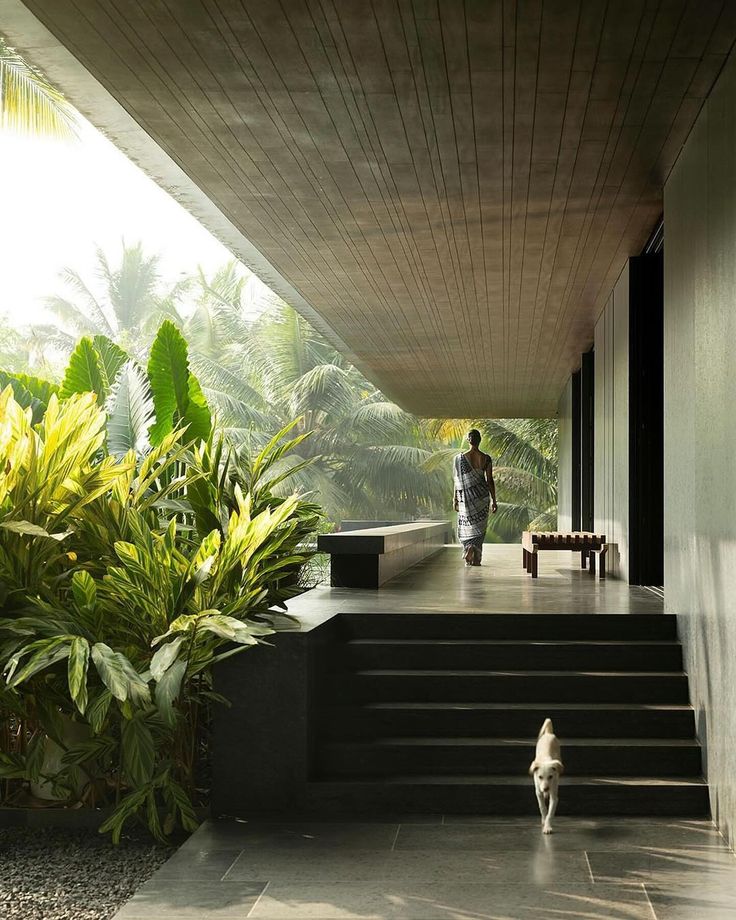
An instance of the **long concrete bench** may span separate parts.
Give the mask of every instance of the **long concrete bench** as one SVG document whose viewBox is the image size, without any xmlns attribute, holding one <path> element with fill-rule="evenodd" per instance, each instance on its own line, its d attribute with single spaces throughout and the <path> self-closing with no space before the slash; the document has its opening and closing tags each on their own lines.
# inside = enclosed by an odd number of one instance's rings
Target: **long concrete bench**
<svg viewBox="0 0 736 920">
<path fill-rule="evenodd" d="M 335 587 L 366 588 L 377 588 L 413 565 L 439 551 L 451 538 L 452 531 L 450 521 L 428 521 L 362 529 L 323 535 L 318 537 L 318 550 L 331 555 L 331 585 Z"/>
</svg>

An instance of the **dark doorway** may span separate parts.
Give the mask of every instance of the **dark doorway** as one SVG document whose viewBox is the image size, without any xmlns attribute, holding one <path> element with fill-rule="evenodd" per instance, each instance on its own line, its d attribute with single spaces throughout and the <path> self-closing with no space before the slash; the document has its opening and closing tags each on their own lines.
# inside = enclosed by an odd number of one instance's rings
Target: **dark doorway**
<svg viewBox="0 0 736 920">
<path fill-rule="evenodd" d="M 663 513 L 664 437 L 663 413 L 664 403 L 663 320 L 663 227 L 660 223 L 643 255 L 630 259 L 630 317 L 629 392 L 629 583 L 639 585 L 663 585 Z"/>
<path fill-rule="evenodd" d="M 586 531 L 594 531 L 594 412 L 594 348 L 582 355 L 580 390 L 580 471 L 581 493 L 581 530 Z"/>
<path fill-rule="evenodd" d="M 572 478 L 571 529 L 576 532 L 581 530 L 581 434 L 582 430 L 581 423 L 581 371 L 577 370 L 572 376 L 572 462 L 571 474 Z"/>
</svg>

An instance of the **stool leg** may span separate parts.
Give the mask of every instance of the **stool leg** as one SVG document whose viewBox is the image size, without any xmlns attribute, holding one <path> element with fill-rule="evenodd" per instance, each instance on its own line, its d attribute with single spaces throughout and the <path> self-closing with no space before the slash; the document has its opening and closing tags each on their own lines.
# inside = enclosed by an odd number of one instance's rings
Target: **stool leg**
<svg viewBox="0 0 736 920">
<path fill-rule="evenodd" d="M 580 564 L 582 569 L 586 569 L 586 564 L 587 552 L 586 550 L 582 550 L 580 554 L 581 560 Z"/>
<path fill-rule="evenodd" d="M 533 578 L 538 578 L 538 553 L 531 553 L 532 565 L 531 574 Z"/>
<path fill-rule="evenodd" d="M 606 552 L 604 551 L 600 553 L 599 562 L 599 579 L 604 580 L 606 577 Z"/>
<path fill-rule="evenodd" d="M 524 547 L 523 549 L 523 561 L 522 566 L 526 571 L 527 569 L 527 560 L 528 552 Z"/>
<path fill-rule="evenodd" d="M 595 575 L 596 567 L 596 555 L 594 551 L 590 551 L 589 556 L 589 565 L 590 575 L 593 576 Z"/>
</svg>

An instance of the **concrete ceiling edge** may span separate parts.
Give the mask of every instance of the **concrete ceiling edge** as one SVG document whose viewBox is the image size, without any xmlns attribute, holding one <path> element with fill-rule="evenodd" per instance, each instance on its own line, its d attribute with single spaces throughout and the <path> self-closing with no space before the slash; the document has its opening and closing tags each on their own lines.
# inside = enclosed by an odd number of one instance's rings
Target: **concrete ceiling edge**
<svg viewBox="0 0 736 920">
<path fill-rule="evenodd" d="M 141 126 L 83 65 L 37 18 L 20 0 L 0 0 L 0 30 L 9 43 L 30 62 L 41 69 L 50 81 L 61 90 L 82 115 L 149 177 L 169 194 L 225 246 L 265 284 L 313 325 L 348 360 L 375 382 L 374 376 L 368 372 L 350 349 L 320 315 L 223 213 L 164 149 L 151 138 Z M 389 399 L 390 394 L 382 390 Z"/>
</svg>

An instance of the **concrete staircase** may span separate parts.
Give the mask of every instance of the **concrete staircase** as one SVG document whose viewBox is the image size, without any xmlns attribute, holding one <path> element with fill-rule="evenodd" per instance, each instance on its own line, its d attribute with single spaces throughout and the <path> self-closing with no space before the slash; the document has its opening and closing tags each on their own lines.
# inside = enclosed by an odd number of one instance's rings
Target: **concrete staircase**
<svg viewBox="0 0 736 920">
<path fill-rule="evenodd" d="M 438 613 L 434 614 L 342 614 L 340 640 L 327 648 L 318 681 L 318 713 L 313 775 L 306 791 L 310 805 L 328 812 L 371 813 L 378 811 L 437 813 L 535 814 L 537 808 L 528 771 L 540 723 L 549 716 L 562 743 L 565 766 L 559 813 L 574 815 L 655 815 L 706 816 L 709 812 L 707 787 L 702 777 L 701 758 L 674 619 L 667 615 L 489 614 Z"/>
</svg>

